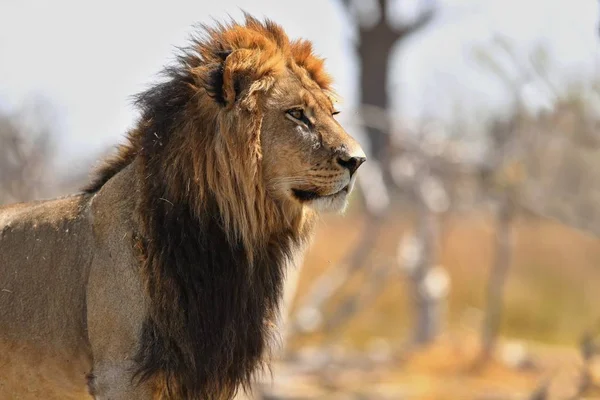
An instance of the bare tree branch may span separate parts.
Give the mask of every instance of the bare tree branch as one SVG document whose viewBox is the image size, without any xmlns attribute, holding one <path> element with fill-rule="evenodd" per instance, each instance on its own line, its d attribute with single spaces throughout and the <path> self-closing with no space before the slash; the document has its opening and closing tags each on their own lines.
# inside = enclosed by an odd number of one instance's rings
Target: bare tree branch
<svg viewBox="0 0 600 400">
<path fill-rule="evenodd" d="M 32 128 L 25 125 L 17 114 L 0 115 L 0 204 L 31 200 L 37 198 L 48 187 L 49 173 L 48 164 L 52 161 L 53 145 L 53 135 L 50 128 L 44 125 L 46 121 L 34 121 L 43 125 Z M 34 119 L 39 116 L 33 115 Z"/>
<path fill-rule="evenodd" d="M 380 13 L 381 23 L 387 24 L 387 6 L 386 8 L 387 1 L 385 0 L 378 0 L 379 7 Z"/>
<path fill-rule="evenodd" d="M 416 19 L 409 24 L 407 24 L 398 28 L 393 28 L 394 32 L 399 36 L 397 37 L 405 38 L 420 30 L 425 26 L 431 22 L 436 13 L 435 8 L 431 7 L 422 12 Z"/>
<path fill-rule="evenodd" d="M 359 292 L 353 296 L 346 299 L 342 304 L 327 320 L 325 330 L 330 332 L 334 330 L 338 331 L 354 316 L 371 305 L 372 303 L 382 292 L 388 277 L 391 275 L 392 269 L 390 265 L 384 264 L 371 268 L 370 273 L 365 285 L 361 285 Z"/>
<path fill-rule="evenodd" d="M 345 8 L 350 9 L 351 3 L 352 0 L 340 0 L 340 1 L 344 7 L 347 7 Z"/>
<path fill-rule="evenodd" d="M 324 304 L 336 294 L 360 268 L 363 268 L 368 256 L 377 240 L 384 220 L 383 218 L 372 218 L 367 221 L 367 225 L 357 243 L 339 265 L 333 266 L 319 277 L 300 301 L 300 316 L 307 311 L 314 312 L 320 312 Z M 295 332 L 306 329 L 301 326 L 302 322 L 297 318 L 291 332 Z"/>
</svg>

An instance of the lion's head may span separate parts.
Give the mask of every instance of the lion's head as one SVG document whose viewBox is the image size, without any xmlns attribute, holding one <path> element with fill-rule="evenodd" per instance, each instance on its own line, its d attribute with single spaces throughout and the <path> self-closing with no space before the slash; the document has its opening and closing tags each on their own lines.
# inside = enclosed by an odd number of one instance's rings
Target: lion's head
<svg viewBox="0 0 600 400">
<path fill-rule="evenodd" d="M 214 160 L 208 160 L 207 171 L 216 180 L 224 177 L 231 178 L 232 185 L 211 184 L 220 199 L 230 199 L 221 203 L 221 209 L 227 221 L 234 221 L 228 215 L 242 216 L 245 221 L 238 221 L 237 231 L 254 235 L 271 231 L 273 227 L 303 215 L 307 207 L 315 211 L 343 211 L 353 186 L 356 170 L 365 159 L 365 155 L 356 141 L 348 135 L 335 119 L 334 96 L 329 75 L 324 71 L 323 60 L 314 55 L 310 42 L 302 40 L 290 41 L 281 27 L 269 21 L 262 23 L 246 14 L 246 23 L 207 29 L 207 36 L 196 41 L 186 61 L 192 71 L 202 107 L 213 112 L 221 134 L 214 137 Z M 236 192 L 235 184 L 243 186 L 243 193 Z M 234 204 L 229 200 L 234 197 L 240 200 Z"/>
<path fill-rule="evenodd" d="M 271 232 L 291 226 L 298 230 L 298 223 L 315 211 L 342 211 L 354 184 L 356 170 L 365 160 L 365 155 L 357 142 L 349 136 L 335 119 L 334 94 L 329 76 L 323 68 L 323 60 L 313 54 L 311 43 L 304 40 L 290 41 L 281 27 L 269 21 L 263 23 L 246 14 L 246 22 L 204 27 L 202 36 L 193 39 L 192 44 L 179 58 L 179 63 L 164 72 L 168 80 L 141 94 L 136 102 L 142 111 L 141 121 L 129 137 L 131 143 L 123 148 L 117 160 L 109 162 L 99 182 L 91 187 L 92 191 L 141 151 L 151 164 L 154 156 L 167 185 L 169 201 L 194 201 L 201 211 L 209 195 L 217 202 L 225 225 L 252 247 L 258 238 L 267 238 Z"/>
<path fill-rule="evenodd" d="M 335 119 L 337 113 L 328 94 L 312 80 L 300 69 L 296 71 L 292 70 L 283 71 L 281 78 L 276 81 L 265 97 L 261 137 L 263 156 L 264 180 L 271 197 L 285 201 L 291 201 L 303 206 L 309 206 L 319 211 L 339 211 L 345 207 L 348 194 L 353 188 L 357 169 L 365 160 L 365 155 L 355 140 L 349 136 Z"/>
</svg>

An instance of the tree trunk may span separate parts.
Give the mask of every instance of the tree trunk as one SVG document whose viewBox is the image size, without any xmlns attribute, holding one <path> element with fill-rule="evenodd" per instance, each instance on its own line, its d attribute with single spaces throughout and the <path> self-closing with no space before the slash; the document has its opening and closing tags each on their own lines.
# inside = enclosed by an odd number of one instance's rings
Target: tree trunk
<svg viewBox="0 0 600 400">
<path fill-rule="evenodd" d="M 437 216 L 423 202 L 419 204 L 417 240 L 420 244 L 420 254 L 418 263 L 411 277 L 411 287 L 413 302 L 415 320 L 414 335 L 414 344 L 421 345 L 429 343 L 436 337 L 440 330 L 441 326 L 442 314 L 440 297 L 433 294 L 427 284 L 426 279 L 434 266 L 435 260 L 438 228 L 437 225 Z"/>
<path fill-rule="evenodd" d="M 358 49 L 360 68 L 361 105 L 373 106 L 386 111 L 389 107 L 388 84 L 388 70 L 390 53 L 399 36 L 387 24 L 383 19 L 373 29 L 360 29 L 360 42 Z M 383 169 L 387 170 L 386 166 L 389 158 L 390 133 L 371 127 L 366 128 L 371 144 L 371 151 L 374 158 L 381 163 Z"/>
<path fill-rule="evenodd" d="M 512 254 L 512 222 L 514 218 L 514 211 L 512 202 L 509 195 L 505 194 L 499 206 L 496 218 L 496 234 L 494 238 L 494 247 L 495 251 L 494 260 L 490 274 L 487 291 L 487 303 L 482 335 L 482 361 L 488 360 L 493 352 L 500 329 L 502 314 L 503 290 L 511 262 Z"/>
<path fill-rule="evenodd" d="M 373 106 L 387 111 L 389 107 L 388 85 L 389 71 L 389 62 L 392 50 L 395 44 L 406 39 L 413 33 L 418 31 L 430 21 L 434 13 L 433 9 L 426 10 L 411 23 L 403 26 L 392 26 L 389 20 L 386 0 L 378 0 L 380 18 L 376 25 L 367 27 L 360 26 L 360 18 L 356 18 L 359 30 L 358 51 L 360 70 L 361 105 Z M 374 159 L 380 162 L 383 170 L 386 183 L 391 183 L 388 165 L 391 140 L 389 130 L 385 132 L 372 127 L 366 127 L 367 132 L 371 145 L 371 152 Z M 351 0 L 342 0 L 343 4 L 350 9 Z M 390 126 L 389 121 L 385 121 L 384 126 Z"/>
</svg>

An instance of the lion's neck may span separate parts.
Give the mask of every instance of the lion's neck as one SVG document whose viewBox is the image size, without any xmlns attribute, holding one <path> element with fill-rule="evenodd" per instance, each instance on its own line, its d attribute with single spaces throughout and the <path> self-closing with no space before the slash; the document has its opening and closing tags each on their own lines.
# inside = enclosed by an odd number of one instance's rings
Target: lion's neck
<svg viewBox="0 0 600 400">
<path fill-rule="evenodd" d="M 220 398 L 228 395 L 241 384 L 247 384 L 253 372 L 260 366 L 271 335 L 270 322 L 276 317 L 282 292 L 285 266 L 302 244 L 309 226 L 285 226 L 271 232 L 268 238 L 256 242 L 251 250 L 241 241 L 232 240 L 223 223 L 217 201 L 207 195 L 202 210 L 197 210 L 194 203 L 165 201 L 165 188 L 158 183 L 160 179 L 148 180 L 140 208 L 143 228 L 140 236 L 143 262 L 143 270 L 150 296 L 150 314 L 144 329 L 143 345 L 138 356 L 142 376 L 163 379 L 161 387 L 170 388 L 172 398 Z"/>
</svg>

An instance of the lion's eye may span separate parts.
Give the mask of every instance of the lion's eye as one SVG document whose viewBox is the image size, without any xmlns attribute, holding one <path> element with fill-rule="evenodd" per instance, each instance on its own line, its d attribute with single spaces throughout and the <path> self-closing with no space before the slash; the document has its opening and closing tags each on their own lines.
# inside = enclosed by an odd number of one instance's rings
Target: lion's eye
<svg viewBox="0 0 600 400">
<path fill-rule="evenodd" d="M 336 116 L 336 115 L 340 114 L 341 111 L 337 110 L 332 112 L 332 116 Z"/>
<path fill-rule="evenodd" d="M 289 115 L 293 118 L 300 121 L 303 119 L 304 115 L 304 113 L 302 109 L 292 109 L 287 111 L 288 115 Z"/>
</svg>

